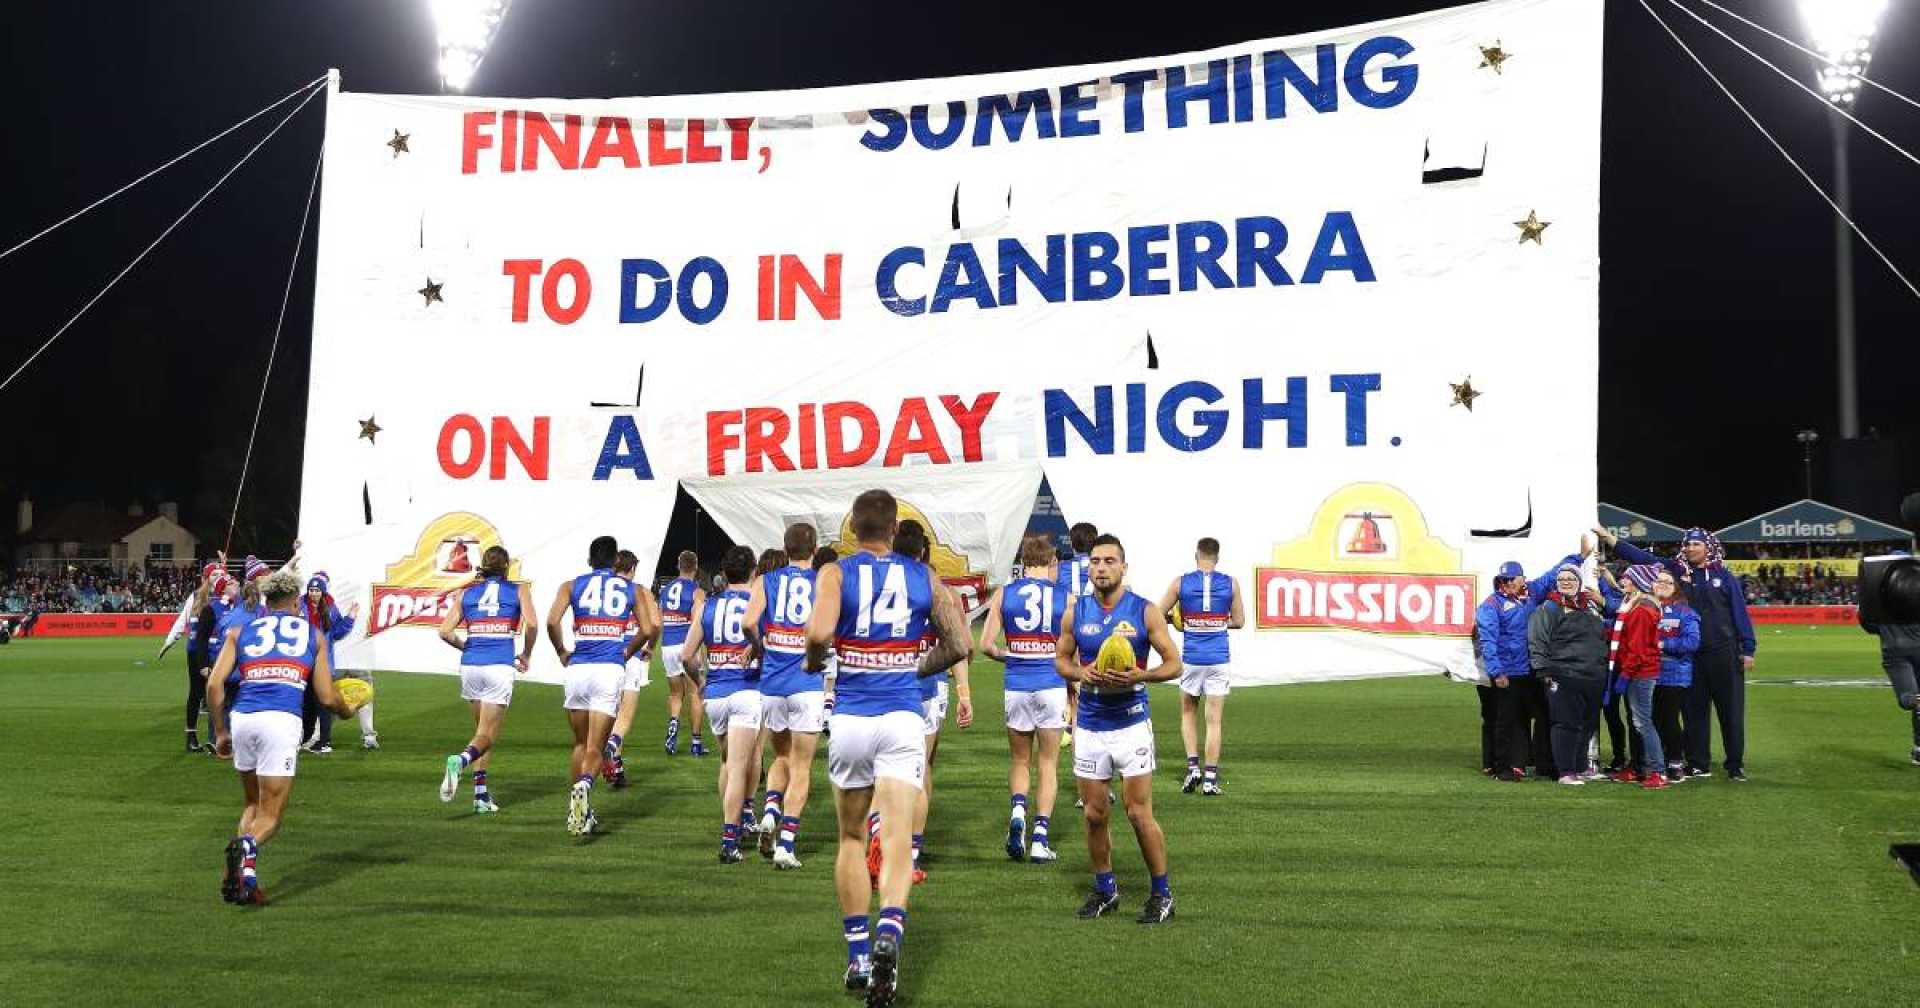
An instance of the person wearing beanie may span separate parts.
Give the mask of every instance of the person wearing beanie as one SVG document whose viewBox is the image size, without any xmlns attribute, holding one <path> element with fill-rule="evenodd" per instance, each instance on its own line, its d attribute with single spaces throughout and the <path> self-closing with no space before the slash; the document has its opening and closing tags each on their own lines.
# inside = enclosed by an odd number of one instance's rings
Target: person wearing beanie
<svg viewBox="0 0 1920 1008">
<path fill-rule="evenodd" d="M 1614 779 L 1625 783 L 1638 779 L 1647 790 L 1667 788 L 1664 753 L 1653 720 L 1653 696 L 1660 671 L 1659 625 L 1663 614 L 1651 593 L 1659 567 L 1652 564 L 1629 566 L 1623 586 L 1624 595 L 1610 644 L 1613 668 L 1621 683 L 1619 692 L 1624 695 L 1636 737 L 1636 757 L 1640 759 L 1639 773 L 1626 766 L 1615 772 Z"/>
<path fill-rule="evenodd" d="M 1529 583 L 1520 562 L 1504 562 L 1493 578 L 1494 590 L 1476 609 L 1474 647 L 1489 684 L 1479 687 L 1482 719 L 1482 772 L 1509 781 L 1524 781 L 1528 764 L 1544 772 L 1552 769 L 1544 694 L 1534 676 L 1527 651 L 1527 623 L 1536 605 L 1534 588 L 1537 583 L 1543 596 L 1551 583 L 1551 574 Z"/>
<path fill-rule="evenodd" d="M 356 625 L 359 608 L 357 602 L 343 615 L 330 592 L 330 579 L 323 570 L 309 578 L 299 608 L 300 614 L 313 627 L 321 632 L 331 655 L 332 646 L 350 634 Z M 317 754 L 331 754 L 332 713 L 310 691 L 303 712 L 302 736 L 304 750 Z"/>
<path fill-rule="evenodd" d="M 1757 643 L 1748 614 L 1741 580 L 1724 565 L 1724 551 L 1716 536 L 1697 526 L 1685 532 L 1681 549 L 1677 555 L 1663 559 L 1596 527 L 1596 533 L 1623 558 L 1634 564 L 1662 564 L 1686 591 L 1700 621 L 1701 643 L 1694 657 L 1693 679 L 1686 708 L 1687 762 L 1689 776 L 1711 777 L 1712 729 L 1708 721 L 1710 711 L 1718 717 L 1724 753 L 1723 768 L 1731 781 L 1746 782 L 1744 696 L 1745 675 L 1752 671 Z"/>
<path fill-rule="evenodd" d="M 1586 766 L 1588 746 L 1598 724 L 1598 712 L 1607 670 L 1607 625 L 1602 614 L 1603 602 L 1597 593 L 1583 589 L 1579 567 L 1565 563 L 1554 572 L 1553 591 L 1535 610 L 1528 620 L 1528 649 L 1531 667 L 1546 683 L 1552 738 L 1553 761 L 1561 785 L 1585 784 L 1578 769 Z"/>
<path fill-rule="evenodd" d="M 1682 713 L 1692 681 L 1693 657 L 1700 644 L 1699 618 L 1687 601 L 1686 592 L 1670 571 L 1662 568 L 1655 574 L 1652 592 L 1661 607 L 1660 635 L 1661 669 L 1654 692 L 1654 718 L 1667 764 L 1668 783 L 1678 783 L 1686 778 L 1684 759 L 1686 737 L 1682 723 Z"/>
</svg>

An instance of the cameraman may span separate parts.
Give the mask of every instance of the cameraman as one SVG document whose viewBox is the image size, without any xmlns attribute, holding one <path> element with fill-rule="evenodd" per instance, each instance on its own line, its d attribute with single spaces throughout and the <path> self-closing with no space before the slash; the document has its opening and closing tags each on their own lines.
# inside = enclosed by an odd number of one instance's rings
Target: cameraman
<svg viewBox="0 0 1920 1008">
<path fill-rule="evenodd" d="M 1864 630 L 1879 635 L 1883 667 L 1901 708 L 1912 713 L 1913 747 L 1909 755 L 1913 764 L 1920 765 L 1920 679 L 1915 671 L 1920 668 L 1920 623 L 1891 623 L 1874 625 L 1862 623 Z M 1907 555 L 1902 551 L 1896 551 L 1894 555 Z"/>
</svg>

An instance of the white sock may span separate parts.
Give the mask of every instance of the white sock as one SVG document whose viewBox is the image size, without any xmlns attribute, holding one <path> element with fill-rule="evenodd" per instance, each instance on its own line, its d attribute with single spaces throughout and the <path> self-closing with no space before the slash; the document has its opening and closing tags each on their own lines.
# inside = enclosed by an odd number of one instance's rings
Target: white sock
<svg viewBox="0 0 1920 1008">
<path fill-rule="evenodd" d="M 363 735 L 371 736 L 375 734 L 373 715 L 373 704 L 369 702 L 357 711 L 356 716 Z"/>
</svg>

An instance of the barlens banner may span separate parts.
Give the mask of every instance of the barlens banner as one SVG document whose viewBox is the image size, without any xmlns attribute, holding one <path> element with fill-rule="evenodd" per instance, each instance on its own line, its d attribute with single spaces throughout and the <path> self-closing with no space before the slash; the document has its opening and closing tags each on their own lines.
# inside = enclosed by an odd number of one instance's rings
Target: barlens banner
<svg viewBox="0 0 1920 1008">
<path fill-rule="evenodd" d="M 1594 509 L 1601 4 L 1598 0 L 1501 0 L 1373 25 L 1120 63 L 808 91 L 577 101 L 331 94 L 301 524 L 311 562 L 365 586 L 371 617 L 342 650 L 343 665 L 454 671 L 458 658 L 430 629 L 487 545 L 504 544 L 542 607 L 583 567 L 589 538 L 612 533 L 652 572 L 678 483 L 691 480 L 755 549 L 778 545 L 754 484 L 820 487 L 799 509 L 832 526 L 856 488 L 913 474 L 919 514 L 978 514 L 986 555 L 963 560 L 991 585 L 1004 578 L 1010 514 L 980 509 L 976 469 L 1037 465 L 1069 520 L 1093 522 L 1126 542 L 1129 585 L 1152 597 L 1189 566 L 1196 538 L 1217 537 L 1247 600 L 1248 626 L 1232 637 L 1239 683 L 1441 672 L 1472 676 L 1472 608 L 1500 560 L 1540 567 L 1569 550 Z M 560 673 L 543 644 L 534 674 Z"/>
</svg>

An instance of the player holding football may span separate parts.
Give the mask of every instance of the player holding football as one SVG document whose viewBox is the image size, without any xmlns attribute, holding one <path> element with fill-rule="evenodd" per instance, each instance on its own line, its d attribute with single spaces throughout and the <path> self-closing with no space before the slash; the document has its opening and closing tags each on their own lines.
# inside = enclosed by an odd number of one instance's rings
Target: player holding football
<svg viewBox="0 0 1920 1008">
<path fill-rule="evenodd" d="M 887 491 L 875 489 L 856 497 L 849 516 L 858 551 L 818 571 L 814 610 L 808 631 L 808 668 L 822 669 L 830 648 L 837 652 L 838 678 L 828 759 L 840 834 L 834 877 L 849 954 L 844 980 L 849 990 L 866 989 L 868 1006 L 891 1005 L 898 987 L 911 870 L 909 824 L 924 765 L 923 724 L 918 679 L 948 668 L 969 653 L 972 639 L 956 598 L 935 590 L 938 583 L 923 563 L 892 553 L 891 544 L 898 528 L 896 500 Z M 865 860 L 868 811 L 879 810 L 884 858 L 879 884 L 881 911 L 869 940 L 870 887 Z M 919 642 L 931 622 L 934 646 L 922 655 Z"/>
<path fill-rule="evenodd" d="M 1228 630 L 1245 626 L 1244 602 L 1237 579 L 1218 571 L 1219 541 L 1208 537 L 1198 540 L 1195 555 L 1196 569 L 1174 580 L 1159 601 L 1162 613 L 1179 612 L 1182 634 L 1181 727 L 1187 762 L 1181 791 L 1192 794 L 1197 785 L 1204 796 L 1222 795 L 1218 780 L 1223 705 L 1230 691 Z M 1203 766 L 1195 716 L 1204 701 L 1206 734 Z"/>
<path fill-rule="evenodd" d="M 743 830 L 737 816 L 751 790 L 752 762 L 758 758 L 762 707 L 758 667 L 745 628 L 755 556 L 749 547 L 735 545 L 723 555 L 721 569 L 727 587 L 706 600 L 682 647 L 682 661 L 689 674 L 704 675 L 705 714 L 721 746 L 722 760 L 717 782 L 722 811 L 720 863 L 731 864 L 742 861 L 739 845 Z"/>
<path fill-rule="evenodd" d="M 462 699 L 469 702 L 474 721 L 474 732 L 464 750 L 446 758 L 439 794 L 441 802 L 450 802 L 457 792 L 460 773 L 472 768 L 473 812 L 487 815 L 498 811 L 488 781 L 490 755 L 511 700 L 516 675 L 525 673 L 538 635 L 530 584 L 508 581 L 509 553 L 497 544 L 484 550 L 478 579 L 455 595 L 439 628 L 439 638 L 462 653 L 460 671 Z M 516 636 L 523 641 L 516 655 L 514 645 Z"/>
<path fill-rule="evenodd" d="M 322 704 L 344 719 L 356 711 L 334 689 L 329 651 L 314 628 L 296 613 L 304 586 L 295 571 L 283 570 L 265 578 L 262 588 L 269 609 L 246 624 L 228 629 L 208 683 L 217 754 L 232 757 L 243 784 L 245 804 L 235 837 L 226 845 L 222 897 L 231 904 L 256 904 L 265 901 L 257 876 L 258 848 L 277 833 L 289 795 L 301 740 L 301 714 L 305 693 L 311 688 Z M 238 676 L 230 717 L 226 710 L 228 675 Z"/>
<path fill-rule="evenodd" d="M 818 536 L 811 525 L 796 522 L 785 531 L 783 546 L 789 564 L 753 580 L 744 626 L 751 642 L 764 652 L 760 684 L 764 722 L 770 733 L 774 759 L 769 770 L 760 844 L 763 855 L 770 856 L 776 869 L 789 870 L 803 866 L 793 851 L 809 794 L 811 769 L 825 717 L 822 676 L 805 668 L 806 635 L 813 608 L 815 573 L 810 563 Z"/>
<path fill-rule="evenodd" d="M 624 628 L 634 608 L 634 586 L 611 570 L 619 549 L 612 535 L 595 538 L 589 548 L 590 571 L 559 587 L 547 619 L 548 636 L 562 665 L 568 668 L 563 701 L 573 736 L 570 770 L 573 779 L 566 826 L 570 834 L 590 834 L 598 824 L 590 803 L 591 791 L 618 706 L 620 689 L 626 674 L 622 656 Z M 566 646 L 562 618 L 571 612 L 576 646 L 570 650 Z"/>
<path fill-rule="evenodd" d="M 1010 859 L 1049 863 L 1058 859 L 1049 844 L 1050 819 L 1057 796 L 1057 768 L 1062 731 L 1066 728 L 1066 683 L 1056 668 L 1055 655 L 1069 600 L 1056 581 L 1054 548 L 1047 537 L 1029 534 L 1020 549 L 1022 576 L 996 590 L 989 602 L 981 638 L 984 656 L 1005 663 L 1004 706 L 1011 760 L 1009 775 L 1011 808 L 1005 848 Z M 1030 850 L 1026 844 L 1030 767 L 1038 759 L 1037 811 L 1032 821 Z"/>
<path fill-rule="evenodd" d="M 1075 772 L 1085 813 L 1089 859 L 1095 875 L 1094 890 L 1076 914 L 1082 919 L 1094 919 L 1119 906 L 1108 825 L 1110 806 L 1107 785 L 1116 772 L 1122 777 L 1125 809 L 1151 876 L 1151 892 L 1137 922 L 1152 925 L 1173 917 L 1174 905 L 1169 883 L 1165 839 L 1152 809 L 1151 776 L 1155 767 L 1154 741 L 1146 684 L 1174 680 L 1183 666 L 1174 648 L 1164 614 L 1138 595 L 1125 589 L 1126 564 L 1123 544 L 1113 535 L 1102 535 L 1093 542 L 1088 564 L 1094 594 L 1078 599 L 1059 639 L 1056 662 L 1062 677 L 1082 682 L 1075 742 Z M 1098 660 L 1109 638 L 1123 642 L 1133 658 L 1124 668 L 1110 668 Z M 1144 663 L 1150 646 L 1162 663 L 1149 669 Z"/>
<path fill-rule="evenodd" d="M 705 594 L 697 582 L 698 556 L 690 551 L 682 551 L 675 562 L 679 576 L 661 588 L 658 605 L 660 633 L 659 651 L 668 681 L 668 704 L 669 720 L 663 747 L 669 756 L 677 753 L 683 697 L 691 711 L 691 754 L 696 757 L 705 756 L 700 730 L 703 706 L 698 683 L 685 677 L 681 654 L 693 616 L 704 606 Z"/>
</svg>

